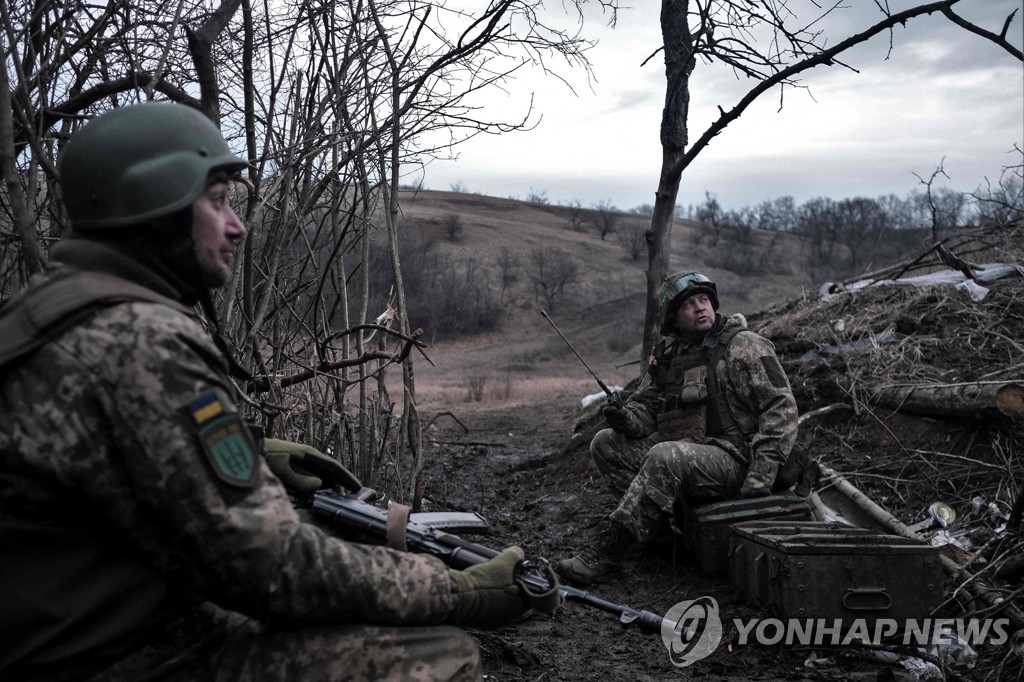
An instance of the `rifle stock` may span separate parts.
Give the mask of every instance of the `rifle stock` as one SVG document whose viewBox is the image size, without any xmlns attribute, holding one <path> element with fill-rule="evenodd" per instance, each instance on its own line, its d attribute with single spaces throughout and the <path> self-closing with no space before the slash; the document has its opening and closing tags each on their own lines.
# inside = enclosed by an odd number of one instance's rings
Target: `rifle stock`
<svg viewBox="0 0 1024 682">
<path fill-rule="evenodd" d="M 329 520 L 341 528 L 362 533 L 380 541 L 387 539 L 387 511 L 366 502 L 377 494 L 366 488 L 353 495 L 342 495 L 326 490 L 315 492 L 312 502 L 312 509 L 316 514 Z M 406 527 L 406 544 L 412 552 L 433 554 L 451 568 L 460 569 L 485 562 L 498 555 L 499 551 L 432 527 L 410 521 Z M 658 614 L 605 600 L 586 591 L 569 586 L 558 585 L 560 602 L 572 601 L 616 615 L 624 627 L 634 625 L 643 630 L 661 634 L 664 619 Z M 526 572 L 520 575 L 519 580 L 528 592 L 542 594 L 551 590 L 552 580 L 547 574 Z M 673 624 L 665 623 L 671 629 Z"/>
</svg>

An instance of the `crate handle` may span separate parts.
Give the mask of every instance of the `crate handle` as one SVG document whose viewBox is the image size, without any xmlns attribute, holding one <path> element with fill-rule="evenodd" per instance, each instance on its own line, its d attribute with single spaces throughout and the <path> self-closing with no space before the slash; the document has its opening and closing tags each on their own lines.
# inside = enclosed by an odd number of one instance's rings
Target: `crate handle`
<svg viewBox="0 0 1024 682">
<path fill-rule="evenodd" d="M 863 588 L 849 588 L 843 597 L 842 603 L 845 608 L 855 611 L 887 610 L 892 606 L 893 600 L 891 596 L 884 587 L 865 587 Z M 883 597 L 884 600 L 881 605 L 862 604 L 850 603 L 850 600 L 858 600 L 865 597 L 869 600 L 876 597 Z"/>
</svg>

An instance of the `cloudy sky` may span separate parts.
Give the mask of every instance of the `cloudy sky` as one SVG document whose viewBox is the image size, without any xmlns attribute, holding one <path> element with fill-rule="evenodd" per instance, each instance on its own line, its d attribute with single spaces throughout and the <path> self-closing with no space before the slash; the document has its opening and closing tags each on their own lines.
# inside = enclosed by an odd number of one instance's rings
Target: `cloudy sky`
<svg viewBox="0 0 1024 682">
<path fill-rule="evenodd" d="M 955 26 L 942 16 L 917 18 L 894 32 L 892 53 L 885 35 L 846 54 L 844 62 L 854 68 L 819 67 L 801 77 L 810 90 L 788 89 L 781 112 L 778 90 L 764 95 L 706 148 L 684 174 L 678 204 L 699 204 L 708 190 L 725 206 L 737 208 L 788 194 L 801 202 L 813 197 L 874 197 L 890 193 L 902 196 L 921 186 L 915 174 L 927 179 L 941 162 L 949 178 L 936 182 L 958 190 L 973 190 L 987 179 L 996 181 L 1003 166 L 1021 162 L 1010 150 L 1024 146 L 1024 66 L 1007 52 Z M 552 204 L 579 200 L 585 207 L 606 200 L 623 209 L 653 203 L 661 158 L 658 131 L 665 86 L 662 55 L 640 66 L 661 44 L 657 0 L 633 0 L 633 8 L 621 10 L 614 29 L 592 6 L 585 21 L 584 35 L 599 42 L 589 55 L 595 77 L 589 84 L 582 71 L 559 70 L 573 88 L 538 72 L 520 77 L 504 92 L 493 92 L 486 105 L 493 111 L 523 112 L 531 95 L 538 124 L 533 131 L 479 136 L 458 146 L 456 161 L 435 161 L 424 170 L 424 187 L 446 191 L 459 184 L 471 192 L 525 199 L 530 192 L 545 192 Z M 690 140 L 696 139 L 717 115 L 717 106 L 729 110 L 751 86 L 719 65 L 698 65 L 691 89 Z M 964 0 L 957 11 L 996 33 L 1014 7 L 1019 11 L 1010 31 L 1010 42 L 1021 48 L 1024 22 L 1021 0 Z M 875 23 L 879 15 L 874 0 L 846 0 L 847 9 L 829 24 L 840 31 L 830 45 Z M 893 12 L 917 4 L 904 0 L 888 0 Z M 790 6 L 811 6 L 807 1 L 791 0 Z"/>
</svg>

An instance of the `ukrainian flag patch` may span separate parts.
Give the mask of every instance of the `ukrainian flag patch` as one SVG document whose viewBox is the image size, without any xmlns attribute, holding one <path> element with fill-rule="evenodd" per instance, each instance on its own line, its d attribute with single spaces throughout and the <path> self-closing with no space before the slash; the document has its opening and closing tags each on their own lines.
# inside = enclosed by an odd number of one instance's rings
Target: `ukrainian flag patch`
<svg viewBox="0 0 1024 682">
<path fill-rule="evenodd" d="M 224 408 L 222 400 L 217 391 L 211 391 L 200 396 L 191 402 L 189 406 L 189 410 L 196 425 L 200 425 L 210 420 L 223 412 Z"/>
</svg>

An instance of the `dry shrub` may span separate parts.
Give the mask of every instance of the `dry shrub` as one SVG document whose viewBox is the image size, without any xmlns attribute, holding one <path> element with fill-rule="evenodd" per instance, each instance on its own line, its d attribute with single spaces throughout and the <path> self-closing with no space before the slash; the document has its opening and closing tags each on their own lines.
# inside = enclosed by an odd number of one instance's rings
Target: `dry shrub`
<svg viewBox="0 0 1024 682">
<path fill-rule="evenodd" d="M 501 377 L 499 382 L 493 386 L 491 393 L 493 399 L 500 401 L 508 401 L 513 395 L 514 382 L 510 374 L 507 373 Z"/>
<path fill-rule="evenodd" d="M 486 383 L 486 377 L 482 375 L 471 375 L 467 381 L 467 401 L 480 402 L 483 400 Z"/>
</svg>

